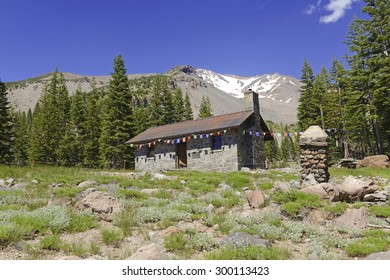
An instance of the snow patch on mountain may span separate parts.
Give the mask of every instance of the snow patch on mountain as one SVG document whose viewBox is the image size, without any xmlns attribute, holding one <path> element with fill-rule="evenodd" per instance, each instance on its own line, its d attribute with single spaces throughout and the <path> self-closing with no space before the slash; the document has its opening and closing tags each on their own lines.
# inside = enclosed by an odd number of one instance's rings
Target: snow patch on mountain
<svg viewBox="0 0 390 280">
<path fill-rule="evenodd" d="M 279 93 L 287 88 L 293 87 L 292 88 L 296 89 L 299 82 L 294 78 L 277 74 L 258 75 L 251 77 L 246 77 L 217 73 L 210 70 L 202 69 L 196 69 L 195 71 L 196 75 L 202 79 L 207 83 L 211 84 L 216 88 L 237 98 L 243 98 L 246 91 L 250 89 L 258 93 L 260 98 L 265 98 L 274 100 L 288 104 L 292 101 L 293 97 L 285 95 L 279 97 Z"/>
</svg>

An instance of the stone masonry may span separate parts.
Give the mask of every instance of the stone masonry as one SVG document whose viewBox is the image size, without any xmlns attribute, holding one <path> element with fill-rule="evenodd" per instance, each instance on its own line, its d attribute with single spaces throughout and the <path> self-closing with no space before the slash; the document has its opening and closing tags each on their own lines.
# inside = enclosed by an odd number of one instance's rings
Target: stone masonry
<svg viewBox="0 0 390 280">
<path fill-rule="evenodd" d="M 301 180 L 304 180 L 308 175 L 312 174 L 317 182 L 321 183 L 329 181 L 328 162 L 328 136 L 325 131 L 318 126 L 311 126 L 302 134 L 299 141 L 300 147 L 300 172 Z"/>
</svg>

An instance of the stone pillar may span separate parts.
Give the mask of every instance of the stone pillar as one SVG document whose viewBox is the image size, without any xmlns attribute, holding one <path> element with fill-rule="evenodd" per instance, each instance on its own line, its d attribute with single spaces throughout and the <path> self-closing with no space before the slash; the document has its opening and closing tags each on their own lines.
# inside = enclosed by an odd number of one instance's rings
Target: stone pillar
<svg viewBox="0 0 390 280">
<path fill-rule="evenodd" d="M 328 162 L 328 144 L 329 146 L 328 138 L 329 138 L 325 131 L 318 126 L 310 126 L 300 137 L 299 143 L 300 147 L 300 161 L 301 171 L 300 169 L 301 180 L 304 180 L 308 175 L 312 174 L 317 182 L 321 183 L 329 181 Z"/>
</svg>

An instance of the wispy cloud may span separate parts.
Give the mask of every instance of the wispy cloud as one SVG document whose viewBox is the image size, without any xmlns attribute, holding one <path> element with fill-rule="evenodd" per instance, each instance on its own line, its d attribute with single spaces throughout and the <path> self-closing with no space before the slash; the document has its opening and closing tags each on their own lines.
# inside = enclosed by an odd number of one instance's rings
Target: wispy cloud
<svg viewBox="0 0 390 280">
<path fill-rule="evenodd" d="M 306 15 L 310 15 L 314 13 L 319 7 L 321 3 L 321 0 L 318 0 L 315 4 L 311 4 L 306 7 L 304 11 L 304 12 Z"/>
<path fill-rule="evenodd" d="M 320 23 L 333 23 L 337 21 L 345 15 L 346 10 L 351 9 L 352 5 L 353 2 L 357 2 L 359 0 L 330 0 L 330 1 L 325 7 L 325 9 L 331 13 L 328 15 L 320 17 Z"/>
</svg>

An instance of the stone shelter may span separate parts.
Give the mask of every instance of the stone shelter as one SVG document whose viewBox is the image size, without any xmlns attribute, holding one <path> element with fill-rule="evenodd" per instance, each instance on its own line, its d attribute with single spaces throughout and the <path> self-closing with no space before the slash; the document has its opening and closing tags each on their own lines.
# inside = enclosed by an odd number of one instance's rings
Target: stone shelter
<svg viewBox="0 0 390 280">
<path fill-rule="evenodd" d="M 156 171 L 178 169 L 184 168 L 193 170 L 214 171 L 237 171 L 244 167 L 259 169 L 265 169 L 265 162 L 264 141 L 274 139 L 260 114 L 259 99 L 258 94 L 250 90 L 245 93 L 244 99 L 245 103 L 245 111 L 171 124 L 150 128 L 126 142 L 135 147 L 135 170 Z"/>
</svg>

